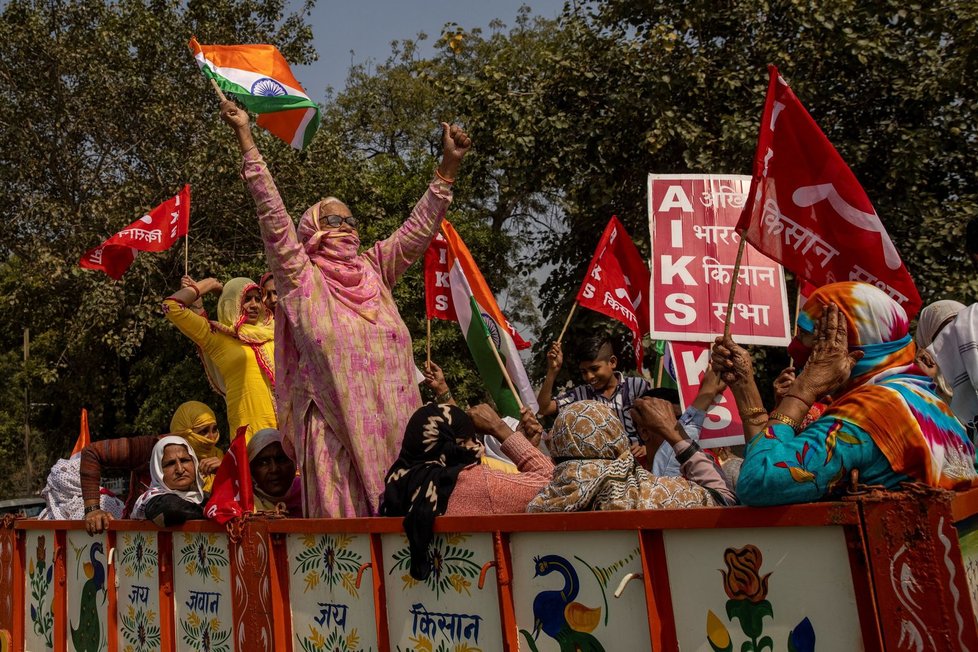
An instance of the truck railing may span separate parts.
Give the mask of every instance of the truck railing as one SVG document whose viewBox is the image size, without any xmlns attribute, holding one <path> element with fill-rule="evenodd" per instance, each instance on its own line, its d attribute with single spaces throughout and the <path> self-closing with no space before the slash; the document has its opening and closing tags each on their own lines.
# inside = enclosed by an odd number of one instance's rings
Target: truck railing
<svg viewBox="0 0 978 652">
<path fill-rule="evenodd" d="M 760 652 L 822 650 L 978 650 L 978 629 L 974 605 L 978 595 L 978 489 L 961 494 L 913 488 L 903 492 L 870 492 L 837 502 L 754 509 L 745 507 L 647 511 L 437 518 L 429 556 L 433 571 L 424 581 L 410 577 L 410 553 L 400 519 L 281 519 L 255 515 L 224 528 L 209 522 L 191 522 L 180 528 L 161 530 L 144 521 L 113 521 L 105 534 L 89 536 L 80 522 L 5 519 L 0 526 L 0 650 L 101 650 L 127 652 L 170 650 L 323 652 L 384 651 L 467 652 L 507 650 L 723 650 Z"/>
</svg>

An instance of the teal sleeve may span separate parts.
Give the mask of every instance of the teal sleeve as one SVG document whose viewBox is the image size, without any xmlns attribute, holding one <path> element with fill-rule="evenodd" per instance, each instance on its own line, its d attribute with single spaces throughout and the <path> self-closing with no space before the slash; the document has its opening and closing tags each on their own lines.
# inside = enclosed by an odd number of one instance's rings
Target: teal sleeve
<svg viewBox="0 0 978 652">
<path fill-rule="evenodd" d="M 847 485 L 851 469 L 872 469 L 884 472 L 889 466 L 879 449 L 865 430 L 853 424 L 830 417 L 822 417 L 797 434 L 787 424 L 775 424 L 758 433 L 747 445 L 745 457 L 737 484 L 738 496 L 743 504 L 754 506 L 780 505 L 814 501 L 841 493 Z"/>
</svg>

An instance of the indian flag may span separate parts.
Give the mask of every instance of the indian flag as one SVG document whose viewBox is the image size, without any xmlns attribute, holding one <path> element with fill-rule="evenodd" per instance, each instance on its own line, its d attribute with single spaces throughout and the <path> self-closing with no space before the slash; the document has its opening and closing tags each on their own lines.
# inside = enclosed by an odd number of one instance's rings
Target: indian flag
<svg viewBox="0 0 978 652">
<path fill-rule="evenodd" d="M 538 408 L 536 398 L 533 392 L 513 338 L 510 334 L 512 328 L 501 312 L 494 297 L 466 246 L 449 221 L 443 221 L 441 229 L 448 246 L 448 261 L 452 301 L 461 329 L 481 375 L 500 413 L 516 418 L 520 416 L 517 402 L 506 381 L 489 342 L 493 342 L 524 405 L 536 412 Z"/>
<path fill-rule="evenodd" d="M 297 149 L 303 149 L 311 141 L 319 126 L 319 107 L 305 92 L 293 75 L 287 62 L 274 45 L 240 45 L 234 46 L 200 45 L 193 36 L 189 44 L 204 76 L 214 80 L 224 93 L 236 97 L 250 112 L 258 114 L 257 124 Z"/>
</svg>

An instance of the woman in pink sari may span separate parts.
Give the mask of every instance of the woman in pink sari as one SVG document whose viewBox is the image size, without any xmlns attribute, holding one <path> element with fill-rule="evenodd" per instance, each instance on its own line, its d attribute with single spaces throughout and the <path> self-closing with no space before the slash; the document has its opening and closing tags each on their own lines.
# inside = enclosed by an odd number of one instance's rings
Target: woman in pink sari
<svg viewBox="0 0 978 652">
<path fill-rule="evenodd" d="M 306 210 L 296 230 L 253 139 L 247 113 L 228 100 L 221 105 L 221 116 L 235 131 L 244 160 L 242 174 L 257 205 L 259 222 L 269 264 L 278 293 L 278 311 L 275 328 L 277 383 L 276 390 L 279 427 L 300 465 L 304 516 L 311 517 L 345 517 L 375 515 L 384 489 L 384 475 L 398 455 L 405 425 L 421 403 L 410 334 L 400 316 L 390 290 L 408 267 L 423 254 L 438 229 L 452 197 L 451 185 L 471 142 L 461 129 L 443 123 L 443 153 L 433 181 L 406 221 L 390 237 L 359 253 L 357 221 L 344 203 L 330 196 Z"/>
</svg>

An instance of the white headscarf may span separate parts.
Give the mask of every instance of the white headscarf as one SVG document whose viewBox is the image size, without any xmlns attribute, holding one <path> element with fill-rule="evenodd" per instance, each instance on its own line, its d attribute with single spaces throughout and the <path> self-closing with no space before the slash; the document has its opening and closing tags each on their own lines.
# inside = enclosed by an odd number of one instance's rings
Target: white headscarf
<svg viewBox="0 0 978 652">
<path fill-rule="evenodd" d="M 195 488 L 190 491 L 173 490 L 166 486 L 163 480 L 162 459 L 166 445 L 179 445 L 185 448 L 193 459 L 195 464 L 195 469 L 199 469 L 196 455 L 193 449 L 183 437 L 170 435 L 162 438 L 155 445 L 151 455 L 150 466 L 151 484 L 148 490 L 139 497 L 134 505 L 131 518 L 136 519 L 145 519 L 145 506 L 151 499 L 164 494 L 174 494 L 187 501 L 196 504 L 202 504 L 204 497 L 199 471 L 195 472 Z"/>
<path fill-rule="evenodd" d="M 914 338 L 918 349 L 925 349 L 932 344 L 939 328 L 947 321 L 965 309 L 965 304 L 952 300 L 939 300 L 924 307 L 919 314 L 917 326 Z"/>
<path fill-rule="evenodd" d="M 959 312 L 951 324 L 944 328 L 927 350 L 936 362 L 939 368 L 951 387 L 952 393 L 950 404 L 955 416 L 968 428 L 970 437 L 975 437 L 975 425 L 978 414 L 978 304 L 973 304 Z"/>
</svg>

